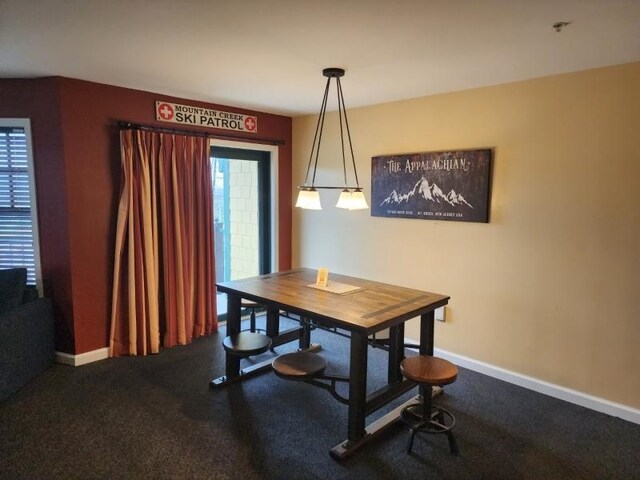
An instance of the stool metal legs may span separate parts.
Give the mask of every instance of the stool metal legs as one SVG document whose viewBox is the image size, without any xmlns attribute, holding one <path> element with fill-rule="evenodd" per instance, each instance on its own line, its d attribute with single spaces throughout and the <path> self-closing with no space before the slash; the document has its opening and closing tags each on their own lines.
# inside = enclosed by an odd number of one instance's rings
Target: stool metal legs
<svg viewBox="0 0 640 480">
<path fill-rule="evenodd" d="M 409 405 L 402 410 L 400 417 L 403 423 L 408 426 L 411 431 L 407 447 L 407 453 L 411 453 L 415 436 L 419 432 L 438 434 L 446 434 L 448 439 L 449 447 L 452 454 L 457 455 L 459 452 L 455 438 L 452 432 L 455 425 L 455 417 L 446 409 L 432 405 L 432 385 L 420 384 L 419 387 L 421 399 L 420 403 Z"/>
<path fill-rule="evenodd" d="M 450 430 L 449 432 L 448 430 L 447 435 L 449 443 L 450 451 L 453 455 L 458 455 L 459 453 L 458 446 L 457 448 L 457 443 L 453 434 Z"/>
<path fill-rule="evenodd" d="M 411 429 L 411 432 L 407 448 L 407 453 L 410 454 L 412 450 L 413 443 L 415 435 L 417 431 L 418 430 L 415 430 Z"/>
<path fill-rule="evenodd" d="M 256 317 L 255 308 L 251 308 L 250 317 L 250 330 L 251 332 L 255 332 L 256 330 Z"/>
</svg>

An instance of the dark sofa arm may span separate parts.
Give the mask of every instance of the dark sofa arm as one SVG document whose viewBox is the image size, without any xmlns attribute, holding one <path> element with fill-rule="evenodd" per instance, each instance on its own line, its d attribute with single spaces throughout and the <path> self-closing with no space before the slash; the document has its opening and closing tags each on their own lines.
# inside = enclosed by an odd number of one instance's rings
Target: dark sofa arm
<svg viewBox="0 0 640 480">
<path fill-rule="evenodd" d="M 26 303 L 31 302 L 38 299 L 39 295 L 38 290 L 34 287 L 36 286 L 27 285 L 27 286 L 24 290 L 23 295 L 23 299 L 22 304 Z"/>
<path fill-rule="evenodd" d="M 40 298 L 0 314 L 0 401 L 3 400 L 50 366 L 54 358 L 54 321 L 51 300 L 47 298 Z"/>
</svg>

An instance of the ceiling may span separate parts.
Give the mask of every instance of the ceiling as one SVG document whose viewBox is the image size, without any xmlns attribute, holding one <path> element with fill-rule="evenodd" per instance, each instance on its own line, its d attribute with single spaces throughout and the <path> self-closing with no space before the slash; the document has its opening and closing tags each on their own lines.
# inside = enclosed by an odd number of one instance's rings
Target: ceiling
<svg viewBox="0 0 640 480">
<path fill-rule="evenodd" d="M 32 77 L 59 75 L 221 104 L 295 116 L 319 111 L 325 80 L 321 72 L 324 67 L 343 67 L 347 72 L 342 81 L 348 108 L 478 87 L 640 60 L 640 0 L 0 0 L 0 77 Z M 551 25 L 558 21 L 572 22 L 561 33 L 555 32 Z"/>
</svg>

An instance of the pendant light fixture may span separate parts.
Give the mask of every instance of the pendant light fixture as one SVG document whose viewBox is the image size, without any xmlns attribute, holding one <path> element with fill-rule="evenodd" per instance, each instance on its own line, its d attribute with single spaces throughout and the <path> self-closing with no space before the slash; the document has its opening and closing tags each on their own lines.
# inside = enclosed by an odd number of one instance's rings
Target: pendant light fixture
<svg viewBox="0 0 640 480">
<path fill-rule="evenodd" d="M 341 191 L 336 207 L 352 210 L 367 209 L 368 205 L 359 183 L 344 100 L 340 79 L 345 74 L 345 70 L 340 68 L 324 68 L 323 73 L 327 80 L 308 164 L 304 185 L 299 186 L 299 193 L 295 206 L 304 209 L 319 210 L 322 209 L 318 189 L 342 190 Z M 330 85 L 332 78 L 336 79 L 342 157 L 344 180 L 344 186 L 315 186 L 316 174 L 321 143 L 324 127 L 324 122 Z M 349 186 L 347 179 L 347 163 L 345 153 L 344 130 L 346 131 L 352 163 L 355 186 Z M 314 170 L 311 172 L 312 161 Z M 311 183 L 308 182 L 311 174 Z"/>
</svg>

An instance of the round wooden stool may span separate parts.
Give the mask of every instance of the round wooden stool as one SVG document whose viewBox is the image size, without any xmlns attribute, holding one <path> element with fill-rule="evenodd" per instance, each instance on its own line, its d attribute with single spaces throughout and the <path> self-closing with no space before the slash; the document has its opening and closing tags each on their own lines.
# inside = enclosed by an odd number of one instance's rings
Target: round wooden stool
<svg viewBox="0 0 640 480">
<path fill-rule="evenodd" d="M 453 383 L 456 379 L 458 374 L 458 367 L 446 360 L 432 356 L 422 355 L 404 359 L 400 364 L 401 373 L 407 378 L 419 383 L 421 402 L 407 406 L 401 411 L 400 418 L 403 423 L 408 426 L 411 432 L 407 449 L 407 453 L 411 453 L 414 437 L 417 432 L 436 434 L 447 434 L 451 454 L 458 454 L 458 449 L 452 431 L 455 426 L 455 417 L 447 410 L 432 404 L 432 386 L 442 386 Z"/>
<path fill-rule="evenodd" d="M 242 299 L 241 302 L 241 308 L 244 309 L 249 310 L 250 314 L 250 331 L 255 333 L 256 329 L 256 309 L 261 308 L 262 305 L 250 300 Z"/>
<path fill-rule="evenodd" d="M 255 332 L 243 331 L 233 335 L 227 336 L 223 341 L 223 347 L 225 351 L 231 354 L 242 358 L 260 354 L 265 352 L 270 349 L 272 342 L 271 338 L 269 336 Z"/>
<path fill-rule="evenodd" d="M 303 381 L 322 375 L 326 368 L 327 364 L 324 358 L 316 354 L 309 352 L 303 351 L 284 354 L 279 356 L 273 360 L 272 365 L 275 374 L 280 377 L 285 379 Z"/>
</svg>

